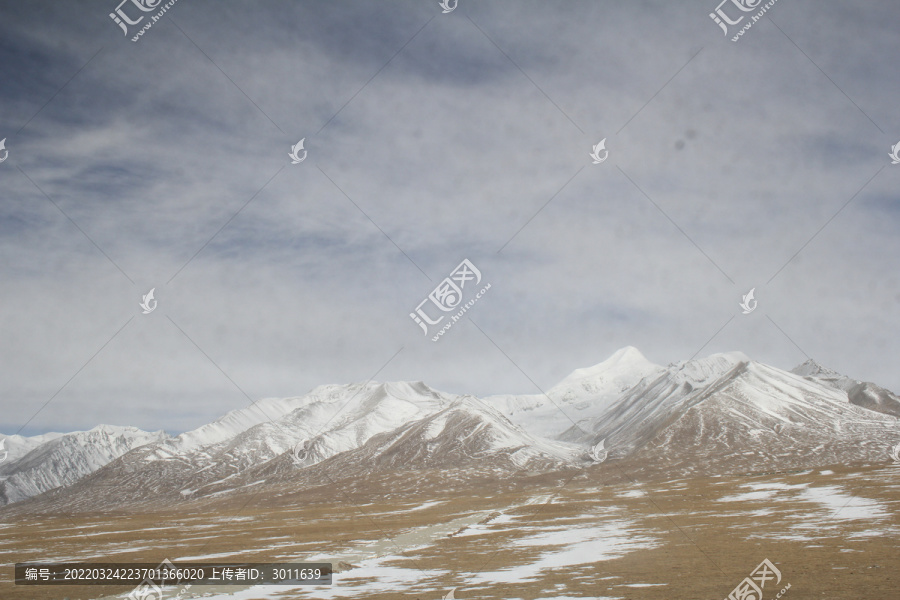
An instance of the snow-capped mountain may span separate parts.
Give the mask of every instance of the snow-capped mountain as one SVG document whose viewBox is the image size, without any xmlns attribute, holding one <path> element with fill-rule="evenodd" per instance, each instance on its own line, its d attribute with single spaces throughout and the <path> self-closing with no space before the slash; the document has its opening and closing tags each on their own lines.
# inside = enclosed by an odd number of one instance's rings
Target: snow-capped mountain
<svg viewBox="0 0 900 600">
<path fill-rule="evenodd" d="M 583 449 L 576 445 L 536 437 L 513 424 L 494 408 L 482 400 L 471 396 L 461 396 L 448 401 L 437 411 L 404 423 L 398 427 L 373 435 L 357 447 L 323 458 L 314 451 L 307 451 L 308 444 L 301 445 L 302 452 L 291 452 L 248 469 L 233 479 L 216 481 L 197 491 L 197 495 L 210 496 L 241 488 L 251 488 L 261 482 L 277 486 L 287 484 L 300 487 L 333 483 L 338 480 L 361 482 L 376 474 L 463 471 L 471 474 L 480 473 L 493 476 L 542 472 L 586 464 Z"/>
<path fill-rule="evenodd" d="M 868 409 L 900 417 L 900 397 L 888 390 L 873 383 L 855 380 L 822 366 L 810 359 L 792 370 L 791 372 L 835 388 L 844 391 L 851 403 Z"/>
<path fill-rule="evenodd" d="M 735 352 L 726 354 L 716 354 L 706 358 L 675 364 L 642 380 L 625 392 L 599 416 L 576 427 L 571 427 L 561 435 L 562 439 L 594 445 L 606 439 L 605 446 L 612 458 L 623 458 L 644 444 L 664 427 L 676 420 L 686 411 L 707 398 L 750 361 L 745 355 Z"/>
<path fill-rule="evenodd" d="M 846 392 L 860 382 L 821 365 L 811 358 L 791 370 L 792 373 L 806 377 L 834 388 L 842 390 Z"/>
<path fill-rule="evenodd" d="M 889 412 L 897 396 L 872 384 L 863 384 L 809 362 L 790 372 L 753 361 L 738 351 L 662 366 L 650 362 L 637 350 L 628 346 L 596 366 L 577 370 L 543 394 L 492 396 L 484 399 L 441 393 L 418 381 L 321 386 L 297 398 L 263 400 L 173 439 L 161 434 L 132 435 L 132 445 L 115 445 L 116 452 L 93 455 L 83 448 L 66 451 L 80 457 L 80 468 L 68 468 L 55 453 L 72 434 L 50 439 L 5 468 L 15 488 L 4 488 L 9 502 L 56 487 L 23 504 L 79 510 L 124 503 L 181 502 L 249 490 L 258 492 L 268 485 L 303 487 L 353 479 L 356 483 L 376 474 L 453 469 L 505 476 L 603 465 L 640 473 L 679 476 L 857 463 L 879 464 L 888 460 L 888 449 L 900 442 L 900 419 Z M 40 487 L 27 487 L 26 482 L 39 482 Z"/>
<path fill-rule="evenodd" d="M 463 396 L 455 399 L 439 411 L 406 423 L 396 428 L 371 437 L 367 442 L 355 450 L 336 455 L 329 465 L 329 470 L 342 474 L 361 475 L 367 469 L 441 468 L 462 466 L 475 463 L 514 469 L 535 469 L 547 465 L 563 466 L 580 462 L 583 450 L 578 446 L 537 437 L 512 423 L 486 401 L 470 396 Z"/>
<path fill-rule="evenodd" d="M 1 475 L 3 471 L 3 466 L 10 465 L 29 452 L 44 443 L 62 436 L 64 433 L 51 432 L 49 433 L 28 437 L 19 435 L 12 435 L 3 437 L 0 441 L 0 470 Z"/>
<path fill-rule="evenodd" d="M 309 466 L 340 453 L 360 447 L 375 435 L 394 431 L 407 424 L 437 413 L 454 401 L 458 397 L 436 391 L 421 382 L 398 382 L 381 384 L 371 383 L 364 389 L 359 390 L 335 388 L 331 394 L 343 404 L 337 413 L 330 407 L 314 417 L 309 414 L 292 413 L 283 425 L 303 434 L 294 442 L 303 442 L 303 465 Z M 343 400 L 349 394 L 349 400 Z"/>
<path fill-rule="evenodd" d="M 304 445 L 305 465 L 313 465 L 334 455 L 356 449 L 376 435 L 394 430 L 410 422 L 438 412 L 456 398 L 433 390 L 421 382 L 376 383 L 320 386 L 304 396 L 231 412 L 213 423 L 155 444 L 149 444 L 114 461 L 77 485 L 67 500 L 74 506 L 94 503 L 96 488 L 110 489 L 118 501 L 139 502 L 160 498 L 181 499 L 201 496 L 220 490 L 244 485 L 241 475 L 280 456 L 293 456 L 293 450 L 299 443 Z M 280 416 L 264 422 L 256 422 L 265 413 Z"/>
<path fill-rule="evenodd" d="M 165 432 L 148 432 L 132 427 L 100 425 L 90 430 L 65 434 L 48 434 L 28 452 L 11 461 L 7 460 L 0 467 L 0 505 L 16 502 L 61 486 L 70 484 L 97 470 L 117 458 L 140 446 L 167 438 Z M 26 444 L 20 443 L 16 448 L 19 452 Z"/>
<path fill-rule="evenodd" d="M 216 420 L 193 430 L 181 434 L 166 442 L 165 449 L 160 450 L 162 456 L 167 452 L 178 454 L 189 452 L 230 440 L 239 434 L 254 426 L 275 420 L 303 405 L 303 398 L 266 398 L 253 403 L 246 408 L 233 410 Z"/>
<path fill-rule="evenodd" d="M 644 380 L 628 392 L 590 425 L 587 435 L 573 428 L 563 437 L 588 444 L 603 442 L 610 458 L 628 458 L 642 469 L 675 471 L 679 473 L 713 473 L 845 463 L 883 462 L 887 456 L 888 441 L 900 437 L 900 422 L 897 418 L 851 404 L 842 390 L 751 360 L 742 353 L 733 352 L 673 365 L 657 378 Z"/>
<path fill-rule="evenodd" d="M 875 411 L 895 416 L 900 418 L 900 397 L 888 390 L 870 382 L 860 382 L 847 392 L 849 401 L 853 404 Z"/>
<path fill-rule="evenodd" d="M 501 395 L 486 397 L 485 401 L 496 407 L 510 420 L 536 435 L 552 438 L 556 438 L 571 428 L 589 423 L 604 413 L 611 404 L 644 379 L 662 373 L 666 369 L 647 360 L 639 350 L 629 346 L 619 350 L 606 360 L 592 367 L 577 369 L 544 394 L 524 395 Z"/>
<path fill-rule="evenodd" d="M 68 433 L 51 433 L 30 437 L 14 435 L 4 438 L 3 443 L 9 454 L 0 465 L 0 506 L 19 501 L 44 492 L 73 484 L 126 454 L 130 457 L 124 472 L 135 473 L 144 464 L 155 460 L 172 459 L 177 462 L 181 456 L 194 452 L 203 453 L 205 448 L 215 448 L 218 443 L 227 442 L 251 427 L 284 415 L 301 404 L 297 398 L 263 399 L 246 408 L 232 411 L 213 422 L 173 438 L 162 432 L 148 432 L 132 427 L 101 425 L 89 431 Z M 277 451 L 272 456 L 283 452 L 284 448 L 276 445 Z"/>
</svg>

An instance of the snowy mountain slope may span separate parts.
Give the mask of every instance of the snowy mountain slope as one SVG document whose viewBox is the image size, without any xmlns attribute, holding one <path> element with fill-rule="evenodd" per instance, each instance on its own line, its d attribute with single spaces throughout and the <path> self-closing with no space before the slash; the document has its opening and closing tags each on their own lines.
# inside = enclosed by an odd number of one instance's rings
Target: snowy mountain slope
<svg viewBox="0 0 900 600">
<path fill-rule="evenodd" d="M 260 400 L 243 409 L 237 409 L 229 412 L 217 420 L 193 430 L 181 434 L 171 440 L 167 445 L 173 452 L 182 453 L 192 451 L 226 441 L 256 425 L 277 419 L 297 408 L 304 405 L 306 397 L 294 398 L 268 398 Z"/>
<path fill-rule="evenodd" d="M 572 427 L 559 437 L 564 440 L 594 445 L 605 439 L 609 458 L 620 458 L 628 455 L 689 408 L 713 394 L 744 368 L 750 361 L 744 354 L 736 353 L 716 354 L 704 359 L 698 359 L 673 365 L 659 373 L 656 377 L 645 378 L 625 393 L 600 416 L 584 423 L 580 428 Z"/>
<path fill-rule="evenodd" d="M 283 399 L 263 399 L 247 408 L 232 411 L 213 422 L 173 438 L 163 432 L 147 433 L 133 427 L 99 426 L 87 432 L 76 432 L 69 434 L 49 434 L 15 440 L 17 451 L 30 444 L 32 450 L 15 461 L 7 461 L 0 465 L 0 475 L 6 478 L 0 485 L 0 505 L 19 501 L 62 485 L 70 485 L 135 449 L 136 454 L 129 454 L 129 464 L 121 471 L 127 475 L 138 471 L 142 461 L 165 457 L 171 458 L 202 449 L 233 437 L 248 428 L 273 416 L 281 416 L 299 405 L 296 398 Z M 171 469 L 165 468 L 147 475 L 171 475 Z"/>
<path fill-rule="evenodd" d="M 513 469 L 526 469 L 531 467 L 533 462 L 558 466 L 582 463 L 583 447 L 538 438 L 512 423 L 502 414 L 483 400 L 470 396 L 465 396 L 457 399 L 440 411 L 373 437 L 356 451 L 340 454 L 330 467 L 341 475 L 371 468 L 380 469 L 439 468 L 489 462 L 492 466 Z"/>
<path fill-rule="evenodd" d="M 458 397 L 433 390 L 421 382 L 412 383 L 401 382 L 397 383 L 374 384 L 365 394 L 360 394 L 327 424 L 316 422 L 306 427 L 306 420 L 299 415 L 291 415 L 295 428 L 304 434 L 295 441 L 304 442 L 305 464 L 311 465 L 339 453 L 358 448 L 375 435 L 395 430 L 408 423 L 436 413 L 454 401 Z"/>
<path fill-rule="evenodd" d="M 900 417 L 900 397 L 888 390 L 870 382 L 860 382 L 851 388 L 847 393 L 850 403 L 871 410 L 898 417 Z"/>
<path fill-rule="evenodd" d="M 888 390 L 873 383 L 855 380 L 822 366 L 811 359 L 794 368 L 791 372 L 840 390 L 845 391 L 850 403 L 875 411 L 900 417 L 900 397 Z"/>
<path fill-rule="evenodd" d="M 624 348 L 596 367 L 577 370 L 543 395 L 475 397 L 439 393 L 421 382 L 376 383 L 320 386 L 302 397 L 260 401 L 257 406 L 229 413 L 212 423 L 174 438 L 161 437 L 129 450 L 82 460 L 90 466 L 70 469 L 36 458 L 66 436 L 46 443 L 14 463 L 17 470 L 24 459 L 35 456 L 28 478 L 16 480 L 19 499 L 60 483 L 49 476 L 65 471 L 83 479 L 22 503 L 24 511 L 34 508 L 84 510 L 140 503 L 178 502 L 249 490 L 263 494 L 269 485 L 302 487 L 347 478 L 359 483 L 383 472 L 432 470 L 506 477 L 603 463 L 639 472 L 681 476 L 830 464 L 886 462 L 888 449 L 900 440 L 900 420 L 883 409 L 894 399 L 869 384 L 865 385 L 809 362 L 799 374 L 758 363 L 736 351 L 661 367 L 648 361 L 634 348 Z M 25 489 L 26 479 L 44 486 Z"/>
<path fill-rule="evenodd" d="M 847 392 L 860 382 L 830 369 L 819 364 L 815 360 L 809 359 L 791 370 L 792 373 L 808 378 L 833 388 Z"/>
<path fill-rule="evenodd" d="M 0 465 L 0 472 L 5 478 L 0 484 L 0 504 L 16 502 L 61 486 L 68 485 L 97 470 L 115 459 L 140 446 L 167 438 L 165 432 L 148 432 L 132 427 L 100 425 L 88 431 L 70 433 L 62 435 L 49 434 L 49 438 L 15 461 Z"/>
<path fill-rule="evenodd" d="M 542 472 L 586 465 L 584 449 L 579 446 L 537 438 L 513 424 L 495 409 L 480 399 L 470 396 L 456 398 L 439 411 L 406 423 L 399 427 L 374 435 L 359 447 L 335 454 L 325 459 L 305 453 L 299 456 L 289 453 L 248 470 L 232 480 L 215 482 L 198 491 L 198 496 L 214 496 L 242 488 L 250 488 L 260 481 L 277 486 L 287 483 L 301 488 L 311 485 L 332 484 L 340 479 L 363 483 L 370 476 L 394 472 L 409 474 L 429 470 L 445 471 L 462 469 L 469 473 L 488 473 L 493 477 Z"/>
<path fill-rule="evenodd" d="M 337 454 L 358 448 L 375 435 L 396 429 L 407 423 L 439 411 L 455 398 L 433 390 L 421 382 L 375 383 L 321 386 L 308 394 L 283 405 L 297 407 L 275 420 L 256 424 L 226 439 L 221 439 L 223 427 L 204 429 L 140 448 L 120 458 L 79 483 L 67 497 L 72 506 L 85 506 L 97 503 L 95 491 L 102 488 L 121 502 L 139 502 L 157 498 L 180 499 L 201 496 L 212 490 L 242 485 L 240 475 L 279 456 L 289 454 L 298 443 L 307 442 L 307 461 L 313 464 Z"/>
<path fill-rule="evenodd" d="M 17 435 L 4 436 L 0 441 L 0 471 L 0 477 L 5 472 L 4 469 L 34 449 L 42 444 L 62 436 L 63 433 L 52 432 L 48 433 L 29 437 Z"/>
<path fill-rule="evenodd" d="M 138 499 L 177 492 L 187 497 L 202 493 L 207 486 L 237 478 L 239 474 L 289 451 L 304 441 L 304 457 L 308 464 L 314 464 L 337 454 L 358 448 L 375 435 L 388 432 L 438 412 L 455 400 L 456 396 L 433 391 L 422 382 L 320 386 L 304 396 L 284 399 L 263 399 L 246 408 L 232 411 L 213 422 L 177 436 L 144 446 L 128 454 L 90 478 L 90 485 L 106 488 L 124 499 Z M 621 350 L 599 365 L 574 372 L 549 392 L 550 397 L 566 406 L 568 412 L 583 419 L 599 414 L 608 403 L 644 376 L 663 368 L 649 362 L 634 347 Z M 572 424 L 545 395 L 533 396 L 507 397 L 503 404 L 520 426 L 542 433 L 540 426 L 551 424 L 558 433 Z"/>
<path fill-rule="evenodd" d="M 698 361 L 711 368 L 703 380 L 691 375 L 674 386 L 678 374 L 668 374 L 644 389 L 635 390 L 613 406 L 608 413 L 594 424 L 592 442 L 604 440 L 610 457 L 627 458 L 644 470 L 670 471 L 681 474 L 716 473 L 848 463 L 878 463 L 887 460 L 890 439 L 900 439 L 900 419 L 852 405 L 842 391 L 780 369 L 752 361 L 733 353 Z"/>
<path fill-rule="evenodd" d="M 592 367 L 577 369 L 544 394 L 528 395 L 501 395 L 486 397 L 485 401 L 494 406 L 514 423 L 539 436 L 554 438 L 564 433 L 575 425 L 587 424 L 604 413 L 609 406 L 643 379 L 663 372 L 665 368 L 648 361 L 638 349 L 629 346 L 618 350 L 606 360 Z"/>
<path fill-rule="evenodd" d="M 305 406 L 295 410 L 275 422 L 260 424 L 232 440 L 223 450 L 220 460 L 204 469 L 201 475 L 188 481 L 185 495 L 196 496 L 244 484 L 241 477 L 235 477 L 234 483 L 228 479 L 239 473 L 253 472 L 254 468 L 278 457 L 287 455 L 293 462 L 296 449 L 299 457 L 302 449 L 303 465 L 309 466 L 315 465 L 336 455 L 350 452 L 362 446 L 374 436 L 394 431 L 409 423 L 436 413 L 454 401 L 455 397 L 438 392 L 421 382 L 401 382 L 383 383 L 371 382 L 365 385 L 327 386 L 315 389 Z"/>
</svg>

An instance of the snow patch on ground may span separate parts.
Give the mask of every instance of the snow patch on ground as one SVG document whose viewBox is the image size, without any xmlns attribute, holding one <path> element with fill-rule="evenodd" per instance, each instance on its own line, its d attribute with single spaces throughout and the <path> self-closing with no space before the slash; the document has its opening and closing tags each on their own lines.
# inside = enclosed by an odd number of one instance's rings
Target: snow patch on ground
<svg viewBox="0 0 900 600">
<path fill-rule="evenodd" d="M 478 523 L 467 527 L 460 531 L 453 534 L 453 537 L 465 537 L 477 535 L 485 535 L 491 530 L 492 526 L 508 524 L 515 521 L 517 517 L 513 515 L 502 513 L 482 523 Z"/>
<path fill-rule="evenodd" d="M 405 509 L 404 508 L 404 512 L 411 512 L 416 511 L 423 510 L 429 507 L 447 503 L 444 501 L 430 501 L 432 502 L 427 502 L 416 507 Z"/>
<path fill-rule="evenodd" d="M 808 501 L 817 503 L 832 512 L 829 518 L 844 520 L 871 519 L 881 519 L 890 515 L 881 503 L 871 499 L 850 495 L 838 486 L 821 486 L 819 487 L 811 487 L 803 491 L 803 499 Z"/>
<path fill-rule="evenodd" d="M 617 495 L 618 497 L 627 498 L 641 498 L 647 495 L 645 492 L 640 490 L 632 490 L 630 491 L 622 492 Z"/>
<path fill-rule="evenodd" d="M 520 583 L 536 579 L 544 569 L 560 569 L 569 566 L 587 564 L 617 558 L 636 550 L 656 547 L 658 543 L 655 538 L 637 533 L 633 521 L 615 520 L 592 527 L 568 529 L 563 531 L 545 532 L 515 540 L 512 545 L 520 547 L 542 548 L 550 545 L 553 549 L 541 552 L 537 560 L 511 568 L 479 573 L 473 580 L 473 584 Z"/>
<path fill-rule="evenodd" d="M 726 496 L 719 499 L 718 502 L 736 502 L 759 501 L 772 499 L 776 494 L 776 491 L 772 490 L 759 490 L 761 491 L 748 492 Z"/>
</svg>

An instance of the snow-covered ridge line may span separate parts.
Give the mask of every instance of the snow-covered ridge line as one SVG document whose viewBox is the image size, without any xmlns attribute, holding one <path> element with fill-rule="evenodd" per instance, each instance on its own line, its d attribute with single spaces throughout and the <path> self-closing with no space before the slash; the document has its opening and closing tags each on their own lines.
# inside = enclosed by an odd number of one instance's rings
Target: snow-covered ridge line
<svg viewBox="0 0 900 600">
<path fill-rule="evenodd" d="M 117 458 L 137 448 L 154 442 L 159 443 L 169 438 L 164 431 L 148 432 L 129 426 L 99 425 L 90 430 L 61 434 L 47 434 L 38 437 L 41 441 L 13 460 L 0 464 L 0 505 L 16 502 L 74 482 L 98 470 Z M 28 441 L 23 441 L 17 449 L 28 448 Z"/>
<path fill-rule="evenodd" d="M 15 502 L 56 488 L 51 498 L 89 506 L 99 489 L 116 490 L 109 502 L 139 502 L 154 498 L 191 498 L 229 493 L 252 484 L 290 482 L 300 478 L 363 478 L 380 470 L 469 468 L 511 473 L 587 467 L 611 460 L 640 460 L 660 468 L 668 465 L 687 474 L 708 470 L 776 466 L 793 456 L 806 461 L 870 462 L 884 459 L 884 450 L 900 442 L 900 412 L 891 415 L 896 397 L 882 388 L 853 380 L 809 362 L 790 372 L 756 362 L 737 351 L 661 366 L 648 361 L 637 349 L 627 346 L 593 367 L 577 369 L 543 394 L 478 397 L 438 392 L 422 382 L 375 382 L 319 386 L 301 397 L 264 399 L 175 437 L 124 427 L 101 426 L 88 432 L 49 434 L 43 439 L 9 439 L 17 455 L 0 466 L 0 504 Z"/>
</svg>

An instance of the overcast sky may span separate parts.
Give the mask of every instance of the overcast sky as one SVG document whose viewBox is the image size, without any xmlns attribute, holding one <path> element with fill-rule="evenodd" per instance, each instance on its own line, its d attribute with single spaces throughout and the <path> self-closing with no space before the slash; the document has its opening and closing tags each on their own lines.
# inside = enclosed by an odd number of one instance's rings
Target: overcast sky
<svg viewBox="0 0 900 600">
<path fill-rule="evenodd" d="M 134 43 L 130 39 L 162 6 L 144 14 L 131 1 L 120 8 L 135 24 L 126 35 L 110 17 L 119 1 L 2 2 L 0 6 L 0 134 L 9 153 L 0 171 L 0 433 L 82 430 L 103 422 L 180 433 L 260 398 L 302 395 L 318 384 L 419 379 L 442 391 L 473 394 L 534 393 L 630 344 L 660 365 L 732 349 L 787 370 L 810 357 L 845 374 L 900 391 L 900 191 L 900 169 L 887 155 L 900 139 L 900 4 L 780 0 L 735 43 L 730 38 L 754 13 L 723 5 L 730 18 L 747 15 L 726 37 L 709 16 L 718 2 L 462 1 L 446 15 L 436 1 L 337 1 L 257 2 L 179 0 Z M 409 315 L 464 258 L 474 263 L 491 287 L 438 342 L 431 342 Z M 593 165 L 591 147 L 605 137 L 608 159 Z M 746 316 L 738 303 L 752 287 L 758 308 Z M 154 287 L 157 309 L 145 315 L 138 303 Z M 292 165 L 288 153 L 304 137 L 305 161 Z M 423 308 L 433 319 L 442 313 L 430 301 Z M 468 282 L 463 301 L 477 291 Z"/>
</svg>

